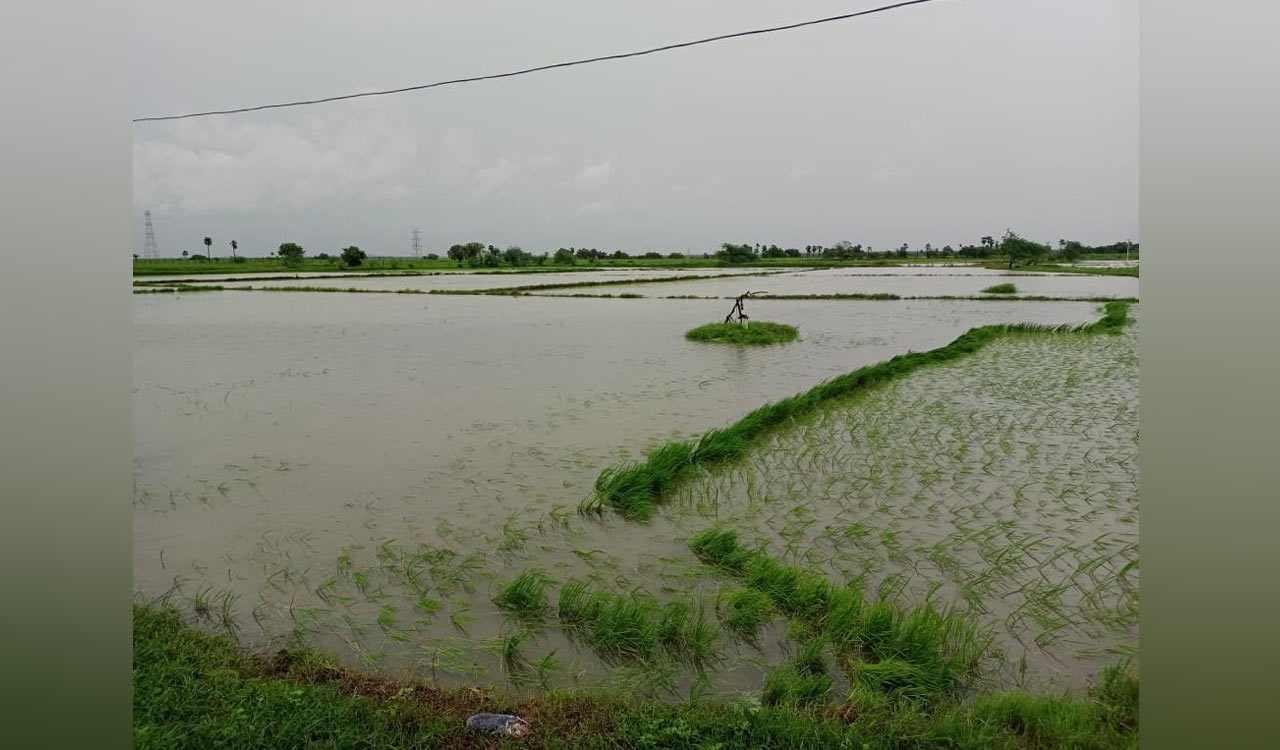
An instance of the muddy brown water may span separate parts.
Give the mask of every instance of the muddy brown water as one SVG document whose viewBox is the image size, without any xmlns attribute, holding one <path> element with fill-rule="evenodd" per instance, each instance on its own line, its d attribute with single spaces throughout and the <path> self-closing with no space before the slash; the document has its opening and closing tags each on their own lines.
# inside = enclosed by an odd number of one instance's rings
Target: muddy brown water
<svg viewBox="0 0 1280 750">
<path fill-rule="evenodd" d="M 764 269 L 709 268 L 705 269 L 623 269 L 546 272 L 499 271 L 491 272 L 444 271 L 418 274 L 371 273 L 315 274 L 300 273 L 296 274 L 270 273 L 212 278 L 204 277 L 171 278 L 167 277 L 144 277 L 134 280 L 153 281 L 178 281 L 192 285 L 218 285 L 239 288 L 265 286 L 312 286 L 342 289 L 351 288 L 394 291 L 403 289 L 424 290 L 465 290 L 620 281 L 658 281 L 684 276 L 720 276 L 757 275 L 779 271 Z"/>
<path fill-rule="evenodd" d="M 134 296 L 134 580 L 141 597 L 165 593 L 210 629 L 226 629 L 251 648 L 279 645 L 293 634 L 365 667 L 461 682 L 505 682 L 494 642 L 520 630 L 489 601 L 500 583 L 527 567 L 541 568 L 558 581 L 579 577 L 622 592 L 641 589 L 662 600 L 685 597 L 713 604 L 718 588 L 686 551 L 687 525 L 664 516 L 647 525 L 575 514 L 601 468 L 641 456 L 645 446 L 719 427 L 766 402 L 802 391 L 825 379 L 906 351 L 940 347 L 973 326 L 999 322 L 1084 323 L 1098 318 L 1099 306 L 1088 303 L 937 302 L 760 302 L 757 317 L 800 326 L 801 342 L 751 350 L 685 342 L 685 329 L 724 317 L 722 301 L 393 296 L 333 294 L 206 293 Z M 638 690 L 656 677 L 610 664 L 548 626 L 523 648 L 530 661 L 551 652 L 562 665 L 549 684 L 609 681 Z M 715 683 L 718 690 L 758 689 L 763 661 L 778 661 L 781 627 L 776 622 L 755 647 L 733 643 Z M 426 587 L 405 582 L 410 559 L 434 559 Z"/>
<path fill-rule="evenodd" d="M 632 284 L 600 288 L 601 292 L 638 294 L 648 297 L 680 296 L 684 295 L 734 297 L 746 291 L 764 291 L 772 295 L 893 294 L 905 297 L 954 296 L 981 296 L 983 288 L 1002 283 L 1013 283 L 1017 288 L 1016 296 L 1085 297 L 1138 297 L 1138 278 L 1131 277 L 1079 274 L 1032 274 L 980 268 L 884 268 L 872 267 L 808 270 L 757 278 L 730 279 L 725 278 Z M 585 288 L 544 292 L 554 294 L 597 291 Z"/>
</svg>

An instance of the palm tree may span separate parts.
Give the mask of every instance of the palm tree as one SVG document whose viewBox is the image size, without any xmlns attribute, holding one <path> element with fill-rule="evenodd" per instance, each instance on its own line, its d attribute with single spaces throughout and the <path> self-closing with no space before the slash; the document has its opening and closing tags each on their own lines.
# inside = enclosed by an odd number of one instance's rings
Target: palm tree
<svg viewBox="0 0 1280 750">
<path fill-rule="evenodd" d="M 229 242 L 232 252 L 232 257 L 235 258 L 236 256 L 236 251 L 238 247 L 237 241 L 233 240 Z"/>
<path fill-rule="evenodd" d="M 206 252 L 206 258 L 212 259 L 211 249 L 212 243 L 212 239 L 207 236 L 204 239 L 204 243 L 207 249 Z"/>
</svg>

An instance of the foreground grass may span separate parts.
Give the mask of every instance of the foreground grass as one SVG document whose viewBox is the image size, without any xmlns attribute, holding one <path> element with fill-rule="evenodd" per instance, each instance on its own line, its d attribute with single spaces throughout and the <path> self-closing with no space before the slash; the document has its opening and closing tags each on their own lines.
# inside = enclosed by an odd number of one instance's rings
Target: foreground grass
<svg viewBox="0 0 1280 750">
<path fill-rule="evenodd" d="M 813 680 L 813 665 L 800 660 L 770 680 L 776 705 L 700 703 L 666 704 L 596 691 L 549 692 L 525 698 L 474 688 L 446 690 L 420 683 L 401 683 L 340 668 L 322 656 L 302 650 L 284 650 L 269 658 L 245 654 L 231 640 L 190 629 L 171 610 L 135 605 L 133 617 L 134 748 L 382 748 L 489 747 L 566 748 L 865 748 L 869 750 L 927 750 L 947 748 L 993 748 L 997 750 L 1137 748 L 1138 742 L 1138 679 L 1117 669 L 1107 671 L 1085 699 L 1017 693 L 987 694 L 964 706 L 957 704 L 926 712 L 860 699 L 856 689 L 845 702 L 820 710 L 812 709 L 804 691 L 822 692 L 823 680 Z M 469 714 L 484 711 L 511 712 L 529 719 L 534 733 L 523 740 L 496 740 L 466 733 L 462 725 Z"/>
<path fill-rule="evenodd" d="M 725 343 L 745 345 L 767 345 L 794 341 L 798 336 L 798 330 L 790 325 L 761 321 L 746 324 L 732 323 L 713 323 L 697 327 L 685 333 L 685 338 L 691 341 Z"/>
<path fill-rule="evenodd" d="M 632 520 L 649 518 L 663 496 L 679 478 L 700 467 L 739 458 L 745 454 L 753 441 L 774 427 L 811 411 L 823 402 L 902 377 L 923 367 L 953 360 L 975 352 L 997 337 L 1018 333 L 1118 333 L 1128 319 L 1128 302 L 1113 301 L 1106 303 L 1104 316 L 1093 324 L 1054 327 L 1030 324 L 991 325 L 971 329 L 946 346 L 923 352 L 912 352 L 832 378 L 808 391 L 756 409 L 725 428 L 710 430 L 695 441 L 674 441 L 649 449 L 643 461 L 606 468 L 597 478 L 594 497 L 583 504 L 583 511 L 597 511 L 607 504 Z"/>
</svg>

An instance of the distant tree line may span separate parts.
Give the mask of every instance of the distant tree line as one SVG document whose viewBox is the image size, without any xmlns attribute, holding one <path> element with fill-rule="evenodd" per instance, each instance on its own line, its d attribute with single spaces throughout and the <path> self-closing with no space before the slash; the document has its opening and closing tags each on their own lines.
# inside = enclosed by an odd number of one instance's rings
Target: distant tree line
<svg viewBox="0 0 1280 750">
<path fill-rule="evenodd" d="M 470 242 L 463 244 L 455 244 L 448 249 L 447 257 L 455 261 L 459 267 L 543 266 L 549 263 L 553 265 L 573 265 L 580 261 L 593 261 L 605 259 L 625 260 L 634 258 L 657 259 L 665 257 L 672 258 L 684 258 L 682 253 L 671 253 L 665 256 L 657 252 L 647 252 L 641 255 L 632 255 L 619 250 L 611 252 L 590 248 L 560 247 L 552 254 L 544 253 L 537 255 L 525 251 L 516 245 L 500 251 L 496 246 L 478 242 Z"/>
<path fill-rule="evenodd" d="M 1058 239 L 1056 248 L 1024 238 L 1009 230 L 998 240 L 992 236 L 983 236 L 976 244 L 945 245 L 939 248 L 927 243 L 921 248 L 913 249 L 906 243 L 894 248 L 878 251 L 871 247 L 842 240 L 830 246 L 813 244 L 798 248 L 782 248 L 775 244 L 723 243 L 713 257 L 724 262 L 738 264 L 765 258 L 820 258 L 832 260 L 883 260 L 916 258 L 1005 259 L 1010 267 L 1047 262 L 1072 262 L 1090 255 L 1127 255 L 1137 258 L 1139 243 L 1124 241 L 1092 246 L 1074 240 Z M 610 251 L 594 248 L 560 247 L 553 253 L 532 254 L 515 245 L 502 250 L 492 244 L 469 242 L 451 246 L 446 255 L 460 267 L 485 268 L 553 265 L 560 266 L 603 260 L 654 259 L 684 259 L 686 255 L 680 252 L 662 253 L 653 251 L 632 255 L 620 250 Z M 333 260 L 342 266 L 352 268 L 362 266 L 368 255 L 357 246 L 348 246 L 334 256 L 322 252 L 314 256 L 316 260 Z M 281 244 L 275 254 L 289 268 L 302 267 L 306 253 L 300 244 L 288 242 Z M 206 236 L 203 240 L 207 255 L 193 254 L 183 251 L 182 256 L 194 260 L 206 260 L 211 257 L 212 239 Z M 238 242 L 230 241 L 231 261 L 244 262 L 245 258 L 237 254 Z M 425 256 L 429 261 L 440 258 L 434 252 Z M 712 258 L 711 254 L 703 253 L 702 258 Z"/>
<path fill-rule="evenodd" d="M 745 244 L 723 243 L 714 257 L 729 263 L 746 263 L 762 258 L 813 257 L 836 260 L 904 259 L 912 257 L 977 259 L 992 258 L 1008 259 L 1011 269 L 1015 264 L 1028 265 L 1047 261 L 1060 262 L 1073 262 L 1086 255 L 1123 254 L 1127 251 L 1136 258 L 1139 248 L 1138 243 L 1123 241 L 1105 245 L 1091 246 L 1072 240 L 1059 240 L 1057 249 L 1022 237 L 1010 230 L 998 240 L 991 236 L 983 236 L 977 244 L 962 244 L 957 248 L 949 244 L 939 248 L 927 242 L 923 248 L 914 250 L 906 243 L 893 249 L 877 251 L 871 247 L 842 240 L 831 246 L 806 245 L 802 251 L 797 248 L 782 248 L 772 244 Z"/>
</svg>

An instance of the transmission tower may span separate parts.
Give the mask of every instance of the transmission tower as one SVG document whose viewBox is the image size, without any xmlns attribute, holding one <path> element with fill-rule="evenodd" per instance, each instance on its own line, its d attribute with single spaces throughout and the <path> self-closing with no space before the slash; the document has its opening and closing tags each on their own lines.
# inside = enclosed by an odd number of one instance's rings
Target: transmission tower
<svg viewBox="0 0 1280 750">
<path fill-rule="evenodd" d="M 143 253 L 143 257 L 147 259 L 159 259 L 158 249 L 155 237 L 151 213 L 148 209 L 144 213 L 145 233 Z"/>
<path fill-rule="evenodd" d="M 415 258 L 421 258 L 421 246 L 420 229 L 416 227 L 411 231 L 412 245 L 411 243 L 412 251 L 412 256 Z"/>
</svg>

